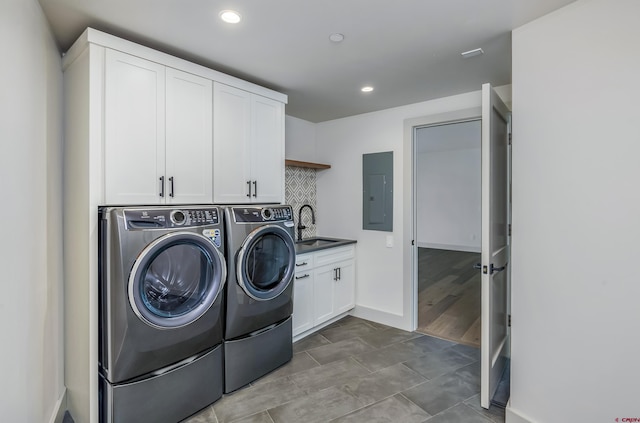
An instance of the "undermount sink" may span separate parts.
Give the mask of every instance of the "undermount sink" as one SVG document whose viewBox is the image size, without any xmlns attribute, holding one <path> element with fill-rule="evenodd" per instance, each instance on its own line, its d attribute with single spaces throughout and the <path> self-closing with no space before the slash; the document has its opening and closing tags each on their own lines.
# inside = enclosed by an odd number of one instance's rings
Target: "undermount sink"
<svg viewBox="0 0 640 423">
<path fill-rule="evenodd" d="M 313 238 L 304 239 L 295 243 L 296 254 L 302 254 L 315 251 L 320 250 L 352 244 L 357 242 L 353 240 L 337 238 L 316 237 L 311 237 Z"/>
<path fill-rule="evenodd" d="M 340 242 L 340 240 L 321 238 L 311 238 L 309 239 L 304 240 L 300 241 L 297 241 L 297 244 L 299 244 L 307 246 L 319 246 L 326 245 L 338 242 Z"/>
</svg>

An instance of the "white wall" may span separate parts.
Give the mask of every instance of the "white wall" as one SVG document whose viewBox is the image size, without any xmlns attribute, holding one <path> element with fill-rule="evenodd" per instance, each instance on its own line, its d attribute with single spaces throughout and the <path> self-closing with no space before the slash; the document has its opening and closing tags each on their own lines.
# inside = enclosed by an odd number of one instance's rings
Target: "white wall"
<svg viewBox="0 0 640 423">
<path fill-rule="evenodd" d="M 405 329 L 411 329 L 411 287 L 408 283 L 411 269 L 404 265 L 405 254 L 404 245 L 411 242 L 404 234 L 405 212 L 410 200 L 403 191 L 405 158 L 404 121 L 408 119 L 479 107 L 482 94 L 478 91 L 470 93 L 419 103 L 317 124 L 317 153 L 318 161 L 332 164 L 332 169 L 317 173 L 318 205 L 318 233 L 321 235 L 357 239 L 357 261 L 356 314 L 360 316 Z M 393 150 L 394 156 L 394 211 L 393 232 L 367 231 L 362 230 L 362 154 Z M 386 248 L 386 236 L 391 236 L 395 245 L 391 248 Z"/>
<path fill-rule="evenodd" d="M 570 421 L 603 422 L 638 416 L 640 329 L 640 281 L 638 275 L 638 262 L 640 255 L 640 135 L 640 57 L 638 53 L 640 4 L 637 0 L 582 0 L 515 30 L 513 34 L 513 131 L 512 364 L 511 401 L 507 421 L 556 422 Z"/>
<path fill-rule="evenodd" d="M 450 125 L 443 125 L 421 128 L 416 131 L 416 189 L 417 241 L 419 247 L 436 248 L 460 251 L 480 252 L 481 246 L 481 158 L 480 154 L 481 128 L 480 120 Z"/>
<path fill-rule="evenodd" d="M 316 162 L 316 131 L 314 123 L 287 115 L 285 118 L 285 157 L 289 159 L 310 162 Z"/>
<path fill-rule="evenodd" d="M 0 4 L 0 39 L 4 40 L 3 64 L 0 68 L 0 80 L 4 82 L 0 99 L 0 189 L 2 193 L 0 259 L 2 290 L 0 297 L 0 333 L 2 337 L 0 352 L 0 420 L 10 422 L 46 422 L 54 419 L 59 411 L 64 411 L 62 272 L 61 210 L 62 150 L 62 76 L 60 55 L 39 4 L 34 0 L 3 0 Z"/>
</svg>

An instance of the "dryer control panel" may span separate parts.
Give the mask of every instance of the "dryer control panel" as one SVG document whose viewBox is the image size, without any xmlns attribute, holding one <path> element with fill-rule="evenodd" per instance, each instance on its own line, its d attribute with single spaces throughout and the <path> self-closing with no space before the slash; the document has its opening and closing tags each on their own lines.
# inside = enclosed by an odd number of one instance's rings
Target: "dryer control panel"
<svg viewBox="0 0 640 423">
<path fill-rule="evenodd" d="M 152 229 L 193 227 L 209 225 L 219 225 L 221 221 L 219 210 L 217 207 L 185 207 L 177 209 L 163 208 L 150 208 L 141 209 L 135 208 L 123 210 L 125 222 L 127 230 L 137 230 Z"/>
<path fill-rule="evenodd" d="M 287 205 L 280 206 L 279 204 L 274 206 L 256 207 L 233 207 L 233 215 L 236 223 L 255 223 L 281 221 L 291 221 L 293 218 L 293 214 L 292 207 Z"/>
</svg>

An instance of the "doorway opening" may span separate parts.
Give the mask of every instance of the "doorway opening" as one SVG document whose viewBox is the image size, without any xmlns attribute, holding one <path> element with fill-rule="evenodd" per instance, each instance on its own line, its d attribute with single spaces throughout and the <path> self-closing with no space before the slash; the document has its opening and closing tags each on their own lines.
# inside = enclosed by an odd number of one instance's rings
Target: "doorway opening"
<svg viewBox="0 0 640 423">
<path fill-rule="evenodd" d="M 447 112 L 440 114 L 404 120 L 405 143 L 404 192 L 406 200 L 404 234 L 410 241 L 403 247 L 405 271 L 405 310 L 409 311 L 409 327 L 414 331 L 418 326 L 418 250 L 417 239 L 418 217 L 416 211 L 416 155 L 415 148 L 416 132 L 422 128 L 481 120 L 481 261 L 479 265 L 481 284 L 480 389 L 480 405 L 487 410 L 503 379 L 510 354 L 510 305 L 509 301 L 510 285 L 510 273 L 509 256 L 511 231 L 510 214 L 510 184 L 511 112 L 488 82 L 482 86 L 481 107 Z"/>
<path fill-rule="evenodd" d="M 480 272 L 473 266 L 480 262 L 481 242 L 481 119 L 460 121 L 417 127 L 414 133 L 414 168 L 416 240 L 417 247 L 417 331 L 433 336 L 480 348 L 481 328 L 481 283 Z"/>
</svg>

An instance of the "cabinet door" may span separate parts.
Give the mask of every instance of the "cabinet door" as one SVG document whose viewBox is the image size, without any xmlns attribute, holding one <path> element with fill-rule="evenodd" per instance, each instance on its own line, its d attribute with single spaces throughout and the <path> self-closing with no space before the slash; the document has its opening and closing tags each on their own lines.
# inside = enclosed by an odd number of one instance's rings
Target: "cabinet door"
<svg viewBox="0 0 640 423">
<path fill-rule="evenodd" d="M 284 197 L 284 104 L 273 100 L 256 95 L 252 95 L 252 132 L 251 155 L 251 178 L 254 183 L 254 191 L 253 201 L 261 203 L 283 203 Z"/>
<path fill-rule="evenodd" d="M 105 89 L 104 160 L 105 204 L 153 204 L 164 203 L 164 198 L 160 196 L 163 190 L 160 178 L 164 176 L 165 164 L 165 67 L 127 54 L 107 49 L 105 59 Z"/>
<path fill-rule="evenodd" d="M 296 273 L 294 281 L 293 314 L 293 336 L 297 335 L 313 327 L 314 322 L 313 307 L 313 274 L 311 271 L 303 272 Z"/>
<path fill-rule="evenodd" d="M 314 325 L 318 325 L 328 320 L 334 316 L 334 286 L 336 274 L 336 266 L 332 265 L 328 265 L 315 269 L 314 274 L 314 288 L 313 292 L 314 296 Z"/>
<path fill-rule="evenodd" d="M 213 113 L 213 85 L 212 81 L 167 67 L 166 72 L 166 155 L 167 203 L 213 203 Z"/>
<path fill-rule="evenodd" d="M 334 282 L 334 312 L 336 315 L 351 310 L 355 305 L 355 261 L 353 259 L 340 262 L 335 265 L 338 269 L 338 280 Z"/>
<path fill-rule="evenodd" d="M 249 148 L 251 129 L 251 93 L 214 82 L 214 145 L 213 149 L 214 177 L 214 202 L 239 204 L 251 202 L 248 183 L 251 182 L 249 155 Z"/>
</svg>

